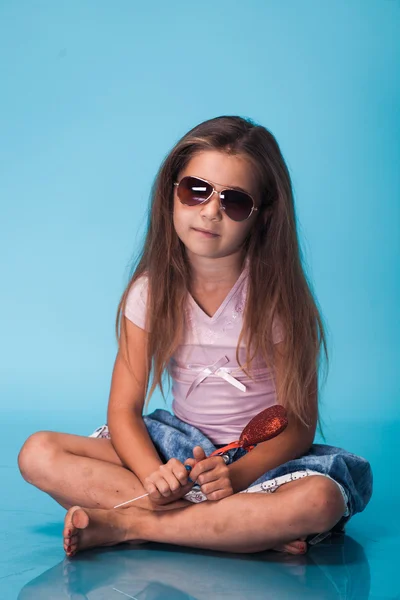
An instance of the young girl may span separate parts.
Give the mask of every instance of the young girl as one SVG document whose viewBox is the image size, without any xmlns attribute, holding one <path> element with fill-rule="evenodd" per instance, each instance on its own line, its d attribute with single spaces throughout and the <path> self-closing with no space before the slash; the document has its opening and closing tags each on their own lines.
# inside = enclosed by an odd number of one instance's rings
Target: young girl
<svg viewBox="0 0 400 600">
<path fill-rule="evenodd" d="M 337 447 L 313 444 L 318 416 L 318 377 L 321 345 L 328 357 L 322 320 L 302 268 L 290 176 L 276 140 L 268 130 L 245 118 L 224 116 L 203 122 L 183 136 L 164 161 L 154 183 L 148 232 L 141 258 L 119 304 L 116 324 L 118 344 L 108 407 L 107 424 L 88 437 L 41 431 L 29 437 L 19 454 L 19 466 L 24 479 L 46 492 L 68 510 L 65 520 L 64 549 L 69 556 L 89 547 L 122 543 L 154 541 L 231 552 L 257 552 L 269 549 L 299 553 L 306 552 L 306 540 L 313 544 L 333 530 L 341 530 L 351 516 L 364 509 L 372 493 L 372 474 L 368 461 Z M 236 440 L 252 417 L 275 403 L 286 407 L 289 425 L 283 433 L 248 452 L 241 448 L 231 449 L 223 456 L 208 457 L 216 449 Z M 142 414 L 156 386 L 162 388 L 165 374 L 172 378 L 173 414 L 160 408 L 147 417 Z M 116 505 L 148 493 L 144 498 L 114 510 Z M 190 477 L 185 465 L 192 467 Z"/>
</svg>

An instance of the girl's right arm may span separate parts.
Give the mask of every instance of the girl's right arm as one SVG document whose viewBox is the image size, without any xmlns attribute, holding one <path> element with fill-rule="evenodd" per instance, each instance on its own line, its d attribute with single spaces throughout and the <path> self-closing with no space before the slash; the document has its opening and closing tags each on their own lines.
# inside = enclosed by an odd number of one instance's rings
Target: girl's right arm
<svg viewBox="0 0 400 600">
<path fill-rule="evenodd" d="M 128 338 L 130 370 L 125 361 L 128 360 L 125 341 L 121 335 L 121 346 L 115 361 L 113 372 L 109 399 L 107 421 L 114 449 L 126 467 L 136 474 L 142 483 L 146 477 L 153 473 L 163 464 L 147 431 L 142 415 L 146 389 L 145 389 L 147 377 L 146 361 L 148 333 L 144 330 L 137 326 L 124 316 Z"/>
</svg>

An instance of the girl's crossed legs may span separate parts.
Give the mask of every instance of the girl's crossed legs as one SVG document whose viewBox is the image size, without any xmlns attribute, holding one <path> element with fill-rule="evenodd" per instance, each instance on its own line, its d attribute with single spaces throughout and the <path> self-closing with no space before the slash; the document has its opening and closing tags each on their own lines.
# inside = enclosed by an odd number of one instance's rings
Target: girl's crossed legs
<svg viewBox="0 0 400 600">
<path fill-rule="evenodd" d="M 303 551 L 301 542 L 307 535 L 328 531 L 339 521 L 345 510 L 344 500 L 336 483 L 323 476 L 312 476 L 285 484 L 272 494 L 259 493 L 236 494 L 218 501 L 195 504 L 183 499 L 158 508 L 146 497 L 125 508 L 116 509 L 112 507 L 130 498 L 142 495 L 145 491 L 139 479 L 123 466 L 110 440 L 43 431 L 35 434 L 26 441 L 18 458 L 20 470 L 26 480 L 47 493 L 68 510 L 65 520 L 64 535 L 64 549 L 71 554 L 89 547 L 115 544 L 128 541 L 139 543 L 151 541 L 229 552 L 255 552 L 271 549 L 299 553 Z"/>
</svg>

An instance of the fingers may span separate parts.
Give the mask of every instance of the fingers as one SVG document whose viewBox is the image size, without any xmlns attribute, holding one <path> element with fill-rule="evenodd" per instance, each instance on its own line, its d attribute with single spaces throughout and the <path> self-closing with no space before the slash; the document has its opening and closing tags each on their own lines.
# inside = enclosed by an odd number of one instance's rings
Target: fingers
<svg viewBox="0 0 400 600">
<path fill-rule="evenodd" d="M 189 458 L 185 460 L 183 464 L 184 464 L 184 466 L 188 465 L 189 466 L 193 469 L 196 464 L 196 460 L 192 458 Z"/>
<path fill-rule="evenodd" d="M 229 477 L 224 478 L 212 482 L 201 485 L 201 491 L 206 495 L 208 500 L 218 500 L 224 498 L 233 494 L 233 489 Z"/>
<path fill-rule="evenodd" d="M 229 470 L 222 456 L 216 456 L 203 459 L 195 464 L 190 476 L 193 482 L 197 483 L 201 486 L 201 490 L 206 496 L 208 500 L 219 500 L 233 494 L 232 484 L 229 475 Z M 196 455 L 196 449 L 192 452 Z"/>
<path fill-rule="evenodd" d="M 221 455 L 207 458 L 204 451 L 199 445 L 193 449 L 194 458 L 188 458 L 183 465 L 178 459 L 172 458 L 165 464 L 160 466 L 158 470 L 145 479 L 144 486 L 151 500 L 161 502 L 167 499 L 171 501 L 180 498 L 190 490 L 195 482 L 199 484 L 203 493 L 211 500 L 217 500 L 233 494 L 227 465 Z M 191 467 L 191 472 L 184 468 Z"/>
<path fill-rule="evenodd" d="M 197 482 L 201 485 L 204 483 L 217 479 L 222 476 L 228 472 L 228 468 L 225 463 L 225 462 L 221 456 L 213 456 L 205 459 L 198 463 L 194 466 L 190 475 L 191 481 Z M 206 475 L 207 472 L 211 472 L 209 473 Z"/>
<path fill-rule="evenodd" d="M 201 446 L 195 446 L 193 449 L 193 456 L 196 461 L 196 462 L 204 460 L 207 456 L 205 452 Z"/>
<path fill-rule="evenodd" d="M 185 487 L 186 488 L 190 489 L 193 484 L 188 482 L 189 473 L 181 462 L 176 459 L 170 459 L 167 464 L 161 465 L 158 470 L 145 479 L 144 484 L 145 489 L 149 493 L 150 499 L 157 500 L 179 494 L 182 492 L 186 493 Z"/>
<path fill-rule="evenodd" d="M 184 466 L 190 466 L 192 471 L 196 464 L 207 457 L 204 451 L 200 446 L 196 446 L 193 450 L 193 455 L 194 453 L 195 458 L 187 458 L 184 462 Z M 190 478 L 192 481 L 192 476 L 190 473 Z"/>
<path fill-rule="evenodd" d="M 182 486 L 187 480 L 187 474 L 184 468 L 184 475 L 171 465 L 163 465 L 160 467 L 160 471 L 163 478 L 167 485 L 165 487 L 164 482 L 160 480 L 164 488 L 162 492 L 164 496 L 168 496 L 172 493 L 177 492 L 181 487 L 181 478 L 182 480 Z M 177 473 L 180 473 L 178 478 Z"/>
</svg>

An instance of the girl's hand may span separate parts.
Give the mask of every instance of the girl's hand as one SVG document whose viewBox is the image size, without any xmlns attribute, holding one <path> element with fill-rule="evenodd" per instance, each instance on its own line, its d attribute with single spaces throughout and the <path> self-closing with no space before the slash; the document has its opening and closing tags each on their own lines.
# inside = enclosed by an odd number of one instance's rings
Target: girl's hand
<svg viewBox="0 0 400 600">
<path fill-rule="evenodd" d="M 185 464 L 190 464 L 193 468 L 190 474 L 192 481 L 200 484 L 202 492 L 206 495 L 208 500 L 219 500 L 234 494 L 229 474 L 229 470 L 222 456 L 214 456 L 209 458 L 205 457 L 204 451 L 197 445 L 193 451 L 194 459 L 185 460 Z M 200 458 L 202 451 L 204 458 Z M 195 465 L 192 464 L 196 461 Z"/>
<path fill-rule="evenodd" d="M 179 460 L 175 458 L 171 458 L 167 463 L 160 466 L 158 470 L 154 472 L 144 480 L 143 485 L 145 491 L 149 493 L 149 498 L 157 505 L 164 505 L 179 499 L 185 495 L 193 486 L 193 482 L 188 481 L 190 474 Z"/>
</svg>

